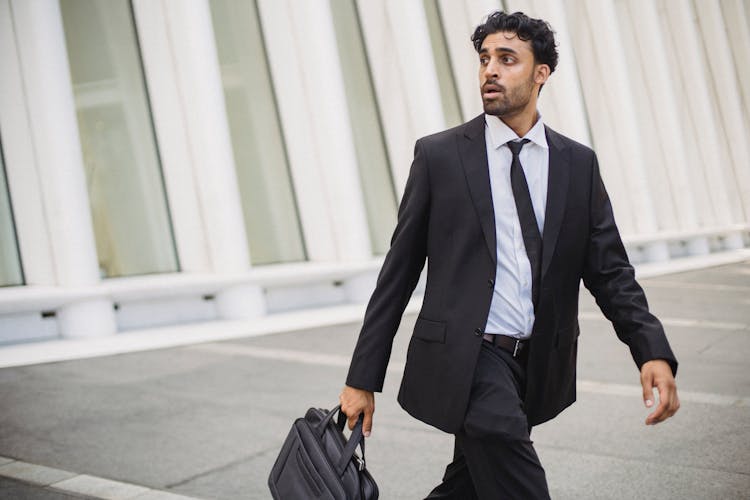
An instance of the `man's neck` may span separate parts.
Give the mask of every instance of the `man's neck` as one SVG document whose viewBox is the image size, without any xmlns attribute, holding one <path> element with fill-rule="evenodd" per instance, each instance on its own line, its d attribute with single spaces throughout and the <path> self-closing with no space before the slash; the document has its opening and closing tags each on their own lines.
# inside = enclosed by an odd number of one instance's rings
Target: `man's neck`
<svg viewBox="0 0 750 500">
<path fill-rule="evenodd" d="M 538 114 L 535 107 L 530 109 L 530 111 L 525 110 L 513 116 L 503 116 L 499 118 L 520 137 L 522 137 L 529 132 L 536 123 L 538 119 Z"/>
</svg>

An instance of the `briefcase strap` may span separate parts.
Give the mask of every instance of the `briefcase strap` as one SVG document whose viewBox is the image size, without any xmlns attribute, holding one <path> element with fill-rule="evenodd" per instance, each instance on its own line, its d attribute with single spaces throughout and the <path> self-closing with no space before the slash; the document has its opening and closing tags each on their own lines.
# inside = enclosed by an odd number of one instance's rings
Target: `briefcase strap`
<svg viewBox="0 0 750 500">
<path fill-rule="evenodd" d="M 357 422 L 347 442 L 336 466 L 336 472 L 342 477 L 347 466 L 355 456 L 357 446 L 360 446 L 362 453 L 362 458 L 356 457 L 358 471 L 364 470 L 366 465 L 365 458 L 365 439 L 363 433 L 363 424 L 364 414 L 360 414 Z M 322 437 L 326 428 L 334 416 L 338 413 L 336 424 L 339 430 L 343 432 L 347 417 L 341 410 L 339 405 L 327 413 L 317 426 L 318 435 Z"/>
<path fill-rule="evenodd" d="M 342 453 L 336 468 L 339 476 L 343 475 L 346 468 L 353 458 L 355 454 L 357 446 L 360 446 L 362 451 L 362 458 L 357 464 L 358 471 L 361 471 L 365 469 L 365 440 L 362 427 L 364 415 L 360 414 L 359 418 Z"/>
</svg>

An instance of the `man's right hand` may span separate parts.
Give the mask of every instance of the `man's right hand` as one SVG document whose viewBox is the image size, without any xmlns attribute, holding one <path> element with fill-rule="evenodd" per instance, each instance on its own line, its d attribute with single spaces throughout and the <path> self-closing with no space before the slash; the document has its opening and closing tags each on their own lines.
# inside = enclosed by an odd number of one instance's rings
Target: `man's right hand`
<svg viewBox="0 0 750 500">
<path fill-rule="evenodd" d="M 372 420 L 375 407 L 374 402 L 374 393 L 370 391 L 355 388 L 345 385 L 340 395 L 341 410 L 348 418 L 348 425 L 349 429 L 353 429 L 357 421 L 360 414 L 364 414 L 363 431 L 365 437 L 369 437 L 372 429 Z"/>
</svg>

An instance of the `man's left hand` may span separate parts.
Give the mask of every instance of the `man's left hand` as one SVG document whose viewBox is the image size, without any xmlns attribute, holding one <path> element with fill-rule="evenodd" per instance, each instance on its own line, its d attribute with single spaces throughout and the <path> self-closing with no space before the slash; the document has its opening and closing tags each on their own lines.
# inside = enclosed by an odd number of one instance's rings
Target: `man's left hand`
<svg viewBox="0 0 750 500">
<path fill-rule="evenodd" d="M 665 360 L 657 359 L 644 363 L 641 368 L 641 380 L 643 391 L 643 395 L 645 406 L 649 408 L 653 406 L 654 400 L 653 388 L 657 388 L 659 396 L 659 404 L 655 411 L 649 414 L 645 422 L 648 425 L 654 425 L 667 419 L 675 414 L 680 406 L 675 380 L 673 376 L 671 368 Z"/>
</svg>

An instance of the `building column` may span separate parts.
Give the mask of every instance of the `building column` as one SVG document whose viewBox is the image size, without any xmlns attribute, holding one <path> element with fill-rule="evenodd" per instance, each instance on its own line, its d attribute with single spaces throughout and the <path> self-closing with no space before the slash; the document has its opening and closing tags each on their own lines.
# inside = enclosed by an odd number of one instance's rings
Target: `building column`
<svg viewBox="0 0 750 500">
<path fill-rule="evenodd" d="M 196 182 L 206 243 L 212 271 L 219 274 L 240 274 L 248 271 L 251 265 L 225 103 L 219 63 L 209 7 L 207 0 L 184 1 L 176 0 L 162 0 L 169 41 L 174 50 L 173 54 L 192 167 Z M 243 284 L 229 287 L 218 292 L 215 298 L 219 317 L 226 319 L 245 319 L 265 315 L 265 303 L 261 286 Z"/>
<path fill-rule="evenodd" d="M 420 0 L 410 0 L 374 2 L 363 0 L 358 0 L 357 5 L 361 16 L 363 33 L 372 70 L 374 85 L 378 99 L 398 197 L 402 196 L 412 159 L 415 141 L 422 136 L 442 130 L 445 126 L 441 95 L 435 67 L 426 15 Z"/>
<path fill-rule="evenodd" d="M 545 123 L 567 136 L 590 147 L 591 141 L 581 85 L 579 79 L 576 59 L 570 32 L 567 9 L 562 0 L 506 0 L 509 12 L 522 11 L 533 17 L 541 18 L 549 23 L 554 31 L 559 55 L 559 65 L 540 94 L 539 106 L 542 112 Z"/>
<path fill-rule="evenodd" d="M 309 235 L 308 248 L 312 261 L 370 261 L 372 254 L 364 201 L 357 163 L 334 27 L 328 2 L 260 0 L 259 5 L 274 86 L 279 97 L 279 110 L 288 148 L 289 157 L 305 235 Z"/>
<path fill-rule="evenodd" d="M 175 242 L 182 272 L 195 273 L 208 273 L 212 271 L 212 260 L 206 240 L 199 193 L 198 181 L 193 174 L 193 160 L 183 105 L 185 101 L 173 58 L 174 49 L 171 45 L 167 19 L 163 2 L 150 0 L 133 0 L 133 10 L 142 51 L 141 55 L 150 101 L 155 133 L 158 144 L 167 197 L 169 203 Z"/>
<path fill-rule="evenodd" d="M 750 128 L 750 64 L 747 63 L 750 59 L 750 4 L 741 0 L 720 0 L 723 17 L 726 26 L 734 61 L 734 68 L 737 74 L 737 80 L 742 97 L 746 123 Z M 750 135 L 746 139 L 750 143 Z"/>
<path fill-rule="evenodd" d="M 619 154 L 614 123 L 616 119 L 609 110 L 609 97 L 600 81 L 603 74 L 594 45 L 600 42 L 593 39 L 590 26 L 594 23 L 589 17 L 584 1 L 570 4 L 569 20 L 572 39 L 577 57 L 580 79 L 594 143 L 601 168 L 617 217 L 621 232 L 625 234 L 631 234 L 639 232 L 635 223 L 627 185 L 622 170 L 619 166 Z"/>
<path fill-rule="evenodd" d="M 724 165 L 724 171 L 729 183 L 735 185 L 738 193 L 737 206 L 734 211 L 742 213 L 743 222 L 750 222 L 750 147 L 747 142 L 750 134 L 743 115 L 742 98 L 734 65 L 731 43 L 727 35 L 728 30 L 723 18 L 721 9 L 714 3 L 692 0 L 696 12 L 705 49 L 710 70 L 707 76 L 712 80 L 714 91 L 713 95 L 720 111 L 720 119 L 723 125 L 723 135 L 730 162 Z M 738 66 L 747 66 L 750 62 L 746 60 Z"/>
<path fill-rule="evenodd" d="M 26 102 L 21 62 L 18 57 L 17 37 L 11 10 L 10 0 L 0 0 L 0 58 L 3 62 L 3 70 L 0 74 L 0 129 L 7 176 L 7 182 L 13 208 L 13 215 L 24 274 L 25 284 L 54 286 L 57 281 L 50 237 L 40 189 L 41 181 L 39 177 Z"/>
<path fill-rule="evenodd" d="M 97 255 L 74 99 L 59 1 L 53 0 L 18 0 L 11 3 L 13 20 L 16 32 L 31 132 L 51 248 L 56 285 L 65 288 L 94 287 L 100 282 Z M 108 335 L 117 332 L 112 302 L 103 298 L 91 298 L 68 304 L 56 311 L 59 330 L 63 337 L 90 337 Z"/>
<path fill-rule="evenodd" d="M 667 46 L 670 60 L 680 62 L 672 67 L 678 72 L 679 80 L 674 90 L 679 102 L 684 104 L 680 107 L 681 113 L 682 130 L 686 137 L 685 144 L 691 169 L 695 172 L 693 179 L 695 192 L 709 194 L 698 199 L 697 212 L 705 215 L 715 228 L 743 222 L 741 212 L 735 208 L 739 201 L 736 186 L 726 178 L 724 168 L 731 161 L 719 132 L 723 127 L 715 109 L 714 94 L 711 89 L 709 67 L 702 42 L 702 37 L 695 18 L 696 14 L 690 0 L 657 0 L 659 15 L 665 34 L 671 39 Z M 745 246 L 741 235 L 735 234 L 725 239 L 725 247 L 729 249 Z"/>
<path fill-rule="evenodd" d="M 697 231 L 701 226 L 696 206 L 695 186 L 691 181 L 685 141 L 680 123 L 678 104 L 674 91 L 678 83 L 671 68 L 665 39 L 667 35 L 659 25 L 658 19 L 659 15 L 655 1 L 634 2 L 627 0 L 616 0 L 621 24 L 629 33 L 625 45 L 636 48 L 628 64 L 634 68 L 633 73 L 643 83 L 633 82 L 637 93 L 639 89 L 642 95 L 637 95 L 634 104 L 640 118 L 640 128 L 647 150 L 649 163 L 648 168 L 657 199 L 662 199 L 664 207 L 658 208 L 663 220 L 668 213 L 668 225 L 662 225 L 661 230 Z M 686 242 L 689 255 L 707 254 L 710 250 L 707 239 L 703 237 L 693 237 Z"/>
</svg>

